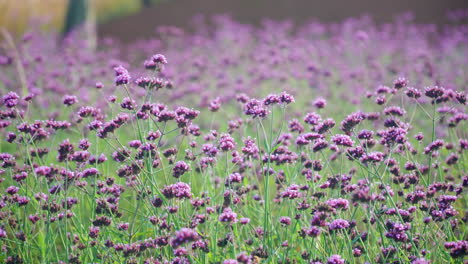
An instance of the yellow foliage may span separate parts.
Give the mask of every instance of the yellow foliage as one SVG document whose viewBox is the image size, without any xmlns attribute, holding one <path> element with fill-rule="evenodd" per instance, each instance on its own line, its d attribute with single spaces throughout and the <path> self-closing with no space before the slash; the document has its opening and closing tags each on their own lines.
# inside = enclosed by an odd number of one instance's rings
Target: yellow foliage
<svg viewBox="0 0 468 264">
<path fill-rule="evenodd" d="M 67 8 L 68 0 L 0 0 L 0 28 L 5 27 L 9 32 L 19 33 L 23 32 L 31 25 L 41 25 L 42 28 L 60 30 L 62 29 Z M 89 0 L 92 8 L 97 15 L 97 21 L 103 21 L 113 17 L 128 14 L 136 11 L 141 8 L 141 0 Z"/>
</svg>

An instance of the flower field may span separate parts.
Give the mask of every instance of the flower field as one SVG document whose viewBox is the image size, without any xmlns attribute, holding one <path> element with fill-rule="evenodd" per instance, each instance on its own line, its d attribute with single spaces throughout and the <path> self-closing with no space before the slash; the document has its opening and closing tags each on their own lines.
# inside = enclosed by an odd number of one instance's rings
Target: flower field
<svg viewBox="0 0 468 264">
<path fill-rule="evenodd" d="M 467 201 L 468 174 L 466 151 L 468 147 L 466 92 L 468 85 L 468 27 L 463 22 L 442 26 L 414 24 L 407 13 L 389 24 L 377 25 L 369 17 L 351 18 L 335 25 L 313 22 L 300 26 L 288 22 L 266 21 L 258 26 L 242 25 L 223 15 L 207 20 L 200 17 L 193 20 L 193 33 L 174 27 L 159 27 L 152 36 L 126 44 L 110 39 L 101 39 L 97 50 L 91 50 L 78 31 L 59 42 L 56 35 L 31 31 L 0 51 L 1 130 L 0 157 L 0 259 L 7 263 L 307 263 L 315 264 L 374 263 L 465 263 L 468 254 Z M 454 20 L 468 16 L 462 12 L 451 14 Z"/>
</svg>

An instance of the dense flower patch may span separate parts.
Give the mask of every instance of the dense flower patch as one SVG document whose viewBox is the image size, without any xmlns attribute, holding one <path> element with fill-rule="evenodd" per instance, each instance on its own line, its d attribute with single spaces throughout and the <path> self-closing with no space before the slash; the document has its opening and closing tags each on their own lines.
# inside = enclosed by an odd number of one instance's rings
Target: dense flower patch
<svg viewBox="0 0 468 264">
<path fill-rule="evenodd" d="M 450 25 L 439 31 L 435 26 L 412 24 L 405 16 L 392 24 L 376 26 L 367 18 L 354 19 L 333 25 L 311 23 L 295 30 L 290 23 L 266 22 L 259 28 L 239 24 L 219 16 L 214 30 L 199 21 L 196 33 L 187 33 L 169 26 L 158 29 L 162 38 L 135 42 L 128 47 L 107 41 L 99 51 L 86 50 L 85 44 L 72 37 L 62 43 L 60 55 L 41 36 L 26 37 L 15 53 L 7 49 L 0 59 L 4 70 L 0 76 L 5 92 L 1 96 L 0 125 L 4 139 L 1 144 L 0 235 L 2 250 L 0 257 L 7 263 L 209 263 L 462 263 L 468 252 L 466 233 L 466 190 L 468 183 L 465 152 L 468 147 L 466 132 L 467 26 Z"/>
</svg>

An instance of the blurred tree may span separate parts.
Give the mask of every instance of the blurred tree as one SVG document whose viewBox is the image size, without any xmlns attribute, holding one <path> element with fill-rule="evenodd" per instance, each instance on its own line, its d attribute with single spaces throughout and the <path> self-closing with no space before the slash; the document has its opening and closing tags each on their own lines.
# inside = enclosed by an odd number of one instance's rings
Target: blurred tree
<svg viewBox="0 0 468 264">
<path fill-rule="evenodd" d="M 94 7 L 94 0 L 69 0 L 64 25 L 63 32 L 63 36 L 65 37 L 76 28 L 83 27 L 86 34 L 86 38 L 88 42 L 88 48 L 94 49 L 96 45 L 96 17 Z"/>
<path fill-rule="evenodd" d="M 71 32 L 72 30 L 81 25 L 86 21 L 87 13 L 87 9 L 88 5 L 87 0 L 69 0 L 68 3 L 67 12 L 66 10 L 65 24 L 63 30 L 63 32 L 64 36 L 65 36 Z"/>
<path fill-rule="evenodd" d="M 4 28 L 11 33 L 13 38 L 17 37 L 28 30 L 42 29 L 47 30 L 59 30 L 65 36 L 80 24 L 86 28 L 95 28 L 97 23 L 101 23 L 110 21 L 116 18 L 136 13 L 143 8 L 169 0 L 0 0 L 0 28 Z M 0 39 L 2 38 L 0 33 Z"/>
</svg>

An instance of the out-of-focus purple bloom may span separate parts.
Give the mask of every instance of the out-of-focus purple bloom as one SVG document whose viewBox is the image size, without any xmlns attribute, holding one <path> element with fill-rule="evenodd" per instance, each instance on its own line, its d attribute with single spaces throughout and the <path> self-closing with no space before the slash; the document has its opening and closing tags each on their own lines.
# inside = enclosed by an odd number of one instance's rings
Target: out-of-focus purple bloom
<svg viewBox="0 0 468 264">
<path fill-rule="evenodd" d="M 225 208 L 221 214 L 220 214 L 218 219 L 220 222 L 231 223 L 235 223 L 238 221 L 237 216 L 237 214 L 230 208 Z"/>
<path fill-rule="evenodd" d="M 121 65 L 118 66 L 114 68 L 114 69 L 116 77 L 115 78 L 115 83 L 117 86 L 122 85 L 128 84 L 129 83 L 131 78 L 129 73 L 128 70 Z"/>
<path fill-rule="evenodd" d="M 169 199 L 173 198 L 182 199 L 187 198 L 185 199 L 190 199 L 192 195 L 191 192 L 191 188 L 188 184 L 181 182 L 180 182 L 167 186 L 165 186 L 161 192 L 165 197 Z"/>
<path fill-rule="evenodd" d="M 8 92 L 7 94 L 3 96 L 2 101 L 3 99 L 3 103 L 6 107 L 11 108 L 15 107 L 18 103 L 18 101 L 20 97 L 14 92 Z"/>
<path fill-rule="evenodd" d="M 200 237 L 198 233 L 194 230 L 189 228 L 181 228 L 178 232 L 177 230 L 174 237 L 170 242 L 172 247 L 176 248 L 183 244 L 194 242 L 200 239 Z"/>
<path fill-rule="evenodd" d="M 331 257 L 327 259 L 327 264 L 345 264 L 345 260 L 339 255 L 332 255 Z"/>
</svg>

